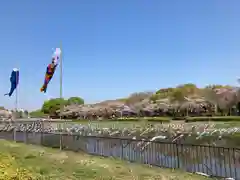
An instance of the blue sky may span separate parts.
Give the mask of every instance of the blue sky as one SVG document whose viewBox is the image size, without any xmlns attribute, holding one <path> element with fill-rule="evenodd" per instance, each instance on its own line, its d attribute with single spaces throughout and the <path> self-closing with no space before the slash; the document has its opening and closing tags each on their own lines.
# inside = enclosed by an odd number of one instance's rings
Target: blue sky
<svg viewBox="0 0 240 180">
<path fill-rule="evenodd" d="M 138 91 L 153 90 L 185 83 L 195 83 L 200 86 L 204 86 L 208 84 L 224 84 L 237 85 L 236 80 L 240 73 L 240 0 L 227 1 L 223 0 L 206 0 L 198 1 L 188 0 L 176 1 L 170 0 L 166 1 L 156 0 L 121 0 L 116 1 L 110 0 L 74 0 L 66 1 L 46 0 L 36 1 L 28 0 L 16 1 L 10 0 L 1 2 L 0 11 L 0 78 L 1 82 L 0 93 L 0 105 L 10 108 L 14 107 L 14 97 L 10 98 L 2 96 L 10 89 L 9 77 L 12 68 L 16 67 L 20 68 L 19 107 L 26 108 L 32 110 L 40 107 L 45 99 L 59 97 L 59 68 L 49 86 L 48 91 L 45 95 L 39 91 L 43 82 L 46 66 L 50 61 L 52 48 L 57 47 L 62 41 L 63 53 L 63 76 L 63 93 L 64 97 L 80 96 L 90 103 L 108 99 L 121 98 Z"/>
</svg>

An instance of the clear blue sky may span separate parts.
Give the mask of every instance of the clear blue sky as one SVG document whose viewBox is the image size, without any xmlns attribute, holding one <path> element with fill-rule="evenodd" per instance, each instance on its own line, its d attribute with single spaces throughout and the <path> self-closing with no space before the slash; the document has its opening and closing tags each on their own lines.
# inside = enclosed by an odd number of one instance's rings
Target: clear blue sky
<svg viewBox="0 0 240 180">
<path fill-rule="evenodd" d="M 1 2 L 0 11 L 0 78 L 1 82 L 0 95 L 0 105 L 10 108 L 14 107 L 14 98 L 4 97 L 4 93 L 8 92 L 10 86 L 9 78 L 12 68 L 16 67 L 20 68 L 19 107 L 31 109 L 39 108 L 46 99 L 59 96 L 59 68 L 49 86 L 47 94 L 40 93 L 40 88 L 43 82 L 46 66 L 50 61 L 52 48 L 58 47 L 62 40 L 64 66 L 63 93 L 65 97 L 80 96 L 90 103 L 108 99 L 112 99 L 124 97 L 134 92 L 148 90 L 154 90 L 164 87 L 173 86 L 184 83 L 195 83 L 200 86 L 211 84 L 225 84 L 236 85 L 236 79 L 240 74 L 240 0 L 203 0 L 199 1 L 187 0 L 178 1 L 148 0 L 73 0 L 66 1 L 46 0 L 37 1 L 29 0 L 17 1 L 10 0 Z"/>
</svg>

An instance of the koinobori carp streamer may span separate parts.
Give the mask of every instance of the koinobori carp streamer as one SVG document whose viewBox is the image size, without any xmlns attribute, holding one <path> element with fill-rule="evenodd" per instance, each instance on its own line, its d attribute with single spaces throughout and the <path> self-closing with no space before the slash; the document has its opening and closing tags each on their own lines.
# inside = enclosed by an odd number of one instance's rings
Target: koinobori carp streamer
<svg viewBox="0 0 240 180">
<path fill-rule="evenodd" d="M 19 70 L 15 68 L 12 70 L 12 72 L 10 78 L 11 87 L 9 93 L 4 94 L 7 95 L 8 95 L 10 98 L 17 87 L 19 82 Z"/>
<path fill-rule="evenodd" d="M 58 62 L 60 58 L 61 54 L 61 52 L 60 48 L 56 48 L 56 49 L 53 54 L 51 63 L 48 65 L 46 71 L 45 76 L 44 83 L 40 90 L 42 92 L 46 93 L 48 85 L 52 78 L 55 72 L 57 65 L 58 67 Z"/>
</svg>

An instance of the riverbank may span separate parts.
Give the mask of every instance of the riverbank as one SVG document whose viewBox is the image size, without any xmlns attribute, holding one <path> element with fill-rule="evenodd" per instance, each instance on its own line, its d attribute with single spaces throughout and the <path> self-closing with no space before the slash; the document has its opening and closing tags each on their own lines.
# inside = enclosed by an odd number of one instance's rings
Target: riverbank
<svg viewBox="0 0 240 180">
<path fill-rule="evenodd" d="M 0 140 L 0 157 L 1 161 L 0 170 L 0 179 L 19 179 L 23 180 L 32 179 L 56 179 L 63 180 L 67 179 L 72 180 L 82 179 L 87 180 L 91 180 L 95 179 L 102 180 L 108 180 L 110 179 L 115 180 L 122 179 L 120 180 L 147 179 L 160 179 L 165 180 L 169 179 L 188 180 L 204 180 L 206 178 L 177 170 L 166 169 L 131 163 L 126 162 L 119 160 L 108 158 L 97 157 L 81 153 L 77 153 L 65 151 L 61 151 L 53 149 L 36 146 L 10 142 L 4 140 Z"/>
</svg>

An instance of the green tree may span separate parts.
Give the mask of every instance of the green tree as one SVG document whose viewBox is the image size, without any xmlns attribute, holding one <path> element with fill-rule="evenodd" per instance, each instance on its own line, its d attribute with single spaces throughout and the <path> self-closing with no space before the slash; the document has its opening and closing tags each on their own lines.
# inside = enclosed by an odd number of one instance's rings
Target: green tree
<svg viewBox="0 0 240 180">
<path fill-rule="evenodd" d="M 141 102 L 142 101 L 145 99 L 149 98 L 154 94 L 151 92 L 140 92 L 138 93 L 134 93 L 129 96 L 126 101 L 126 104 L 129 105 L 130 105 Z"/>
<path fill-rule="evenodd" d="M 176 90 L 177 89 L 181 89 L 182 93 L 186 96 L 190 95 L 194 95 L 198 93 L 198 89 L 199 90 L 195 84 L 187 83 L 189 84 L 185 84 L 177 86 Z"/>
<path fill-rule="evenodd" d="M 63 106 L 67 105 L 67 101 L 62 98 L 54 98 L 56 99 L 51 99 L 47 101 L 46 100 L 42 106 L 41 111 L 46 114 L 50 114 L 52 115 L 56 114 L 56 111 L 59 110 L 60 110 L 61 106 Z"/>
<path fill-rule="evenodd" d="M 171 97 L 171 101 L 173 102 L 177 102 L 181 103 L 185 101 L 185 95 L 183 89 L 179 88 L 176 88 L 172 94 Z"/>
<path fill-rule="evenodd" d="M 0 106 L 0 110 L 4 110 L 6 109 L 2 106 Z"/>
<path fill-rule="evenodd" d="M 67 104 L 70 105 L 74 105 L 72 104 L 79 105 L 84 104 L 84 100 L 82 98 L 78 97 L 71 97 L 67 100 Z"/>
<path fill-rule="evenodd" d="M 153 103 L 157 103 L 156 102 L 159 98 L 159 94 L 153 94 L 150 98 L 150 99 Z"/>
<path fill-rule="evenodd" d="M 46 115 L 41 111 L 43 110 L 40 109 L 30 112 L 30 116 L 34 118 L 36 118 L 45 117 Z"/>
<path fill-rule="evenodd" d="M 172 94 L 174 90 L 174 88 L 163 88 L 159 90 L 155 93 L 159 95 L 157 96 L 160 98 L 166 98 Z"/>
</svg>

